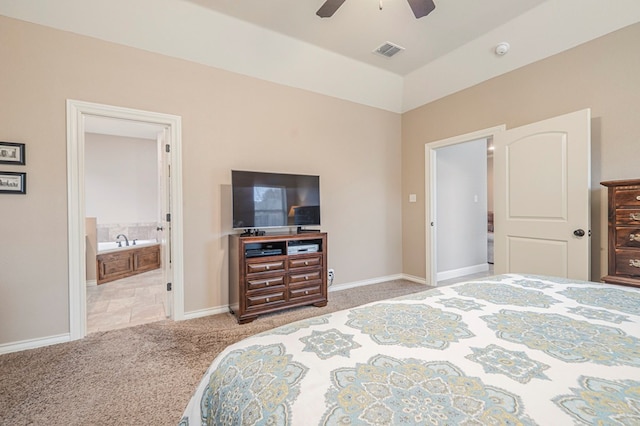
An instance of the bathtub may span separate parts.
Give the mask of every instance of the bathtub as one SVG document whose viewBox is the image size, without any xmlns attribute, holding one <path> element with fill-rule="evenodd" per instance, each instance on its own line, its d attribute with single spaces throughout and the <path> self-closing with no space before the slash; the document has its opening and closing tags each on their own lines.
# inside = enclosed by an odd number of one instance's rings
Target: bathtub
<svg viewBox="0 0 640 426">
<path fill-rule="evenodd" d="M 121 250 L 124 250 L 160 244 L 155 240 L 136 240 L 134 245 L 132 240 L 129 241 L 129 246 L 126 246 L 123 240 L 120 248 L 117 242 L 98 242 L 98 253 L 103 253 Z"/>
<path fill-rule="evenodd" d="M 123 241 L 122 247 L 118 247 L 118 242 L 106 242 L 98 243 L 98 252 L 96 256 L 97 280 L 98 285 L 123 278 L 160 268 L 161 266 L 161 251 L 160 244 L 154 240 L 137 240 L 134 246 L 132 239 L 127 247 Z"/>
</svg>

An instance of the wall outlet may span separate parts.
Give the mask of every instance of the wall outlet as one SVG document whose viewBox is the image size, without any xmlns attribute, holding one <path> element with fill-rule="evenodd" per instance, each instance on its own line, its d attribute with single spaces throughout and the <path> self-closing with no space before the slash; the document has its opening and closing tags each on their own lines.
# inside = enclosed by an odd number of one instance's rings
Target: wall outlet
<svg viewBox="0 0 640 426">
<path fill-rule="evenodd" d="M 333 281 L 335 277 L 335 273 L 334 269 L 328 269 L 328 276 L 329 286 L 332 285 Z"/>
</svg>

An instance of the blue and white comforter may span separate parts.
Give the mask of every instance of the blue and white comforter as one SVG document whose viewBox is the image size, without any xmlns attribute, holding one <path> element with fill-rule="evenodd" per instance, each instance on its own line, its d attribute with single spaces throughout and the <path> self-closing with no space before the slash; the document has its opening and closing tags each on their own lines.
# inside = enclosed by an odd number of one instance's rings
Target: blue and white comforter
<svg viewBox="0 0 640 426">
<path fill-rule="evenodd" d="M 246 339 L 229 347 L 214 360 L 186 409 L 180 425 L 402 425 L 568 425 L 577 424 L 640 425 L 640 289 L 537 276 L 503 275 L 429 290 L 404 297 L 374 303 L 290 324 Z"/>
</svg>

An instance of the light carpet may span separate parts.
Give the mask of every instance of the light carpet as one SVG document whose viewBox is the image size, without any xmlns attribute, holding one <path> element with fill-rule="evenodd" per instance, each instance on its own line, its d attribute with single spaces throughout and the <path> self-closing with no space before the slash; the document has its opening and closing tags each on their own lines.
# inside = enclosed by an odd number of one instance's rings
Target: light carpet
<svg viewBox="0 0 640 426">
<path fill-rule="evenodd" d="M 129 328 L 91 334 L 84 339 L 0 356 L 0 425 L 176 425 L 196 386 L 214 357 L 228 345 L 243 338 L 283 324 L 356 306 L 370 302 L 422 291 L 428 287 L 403 280 L 397 280 L 329 293 L 329 304 L 325 307 L 303 307 L 263 316 L 249 324 L 239 325 L 231 314 L 222 314 L 178 322 L 167 320 Z"/>
</svg>

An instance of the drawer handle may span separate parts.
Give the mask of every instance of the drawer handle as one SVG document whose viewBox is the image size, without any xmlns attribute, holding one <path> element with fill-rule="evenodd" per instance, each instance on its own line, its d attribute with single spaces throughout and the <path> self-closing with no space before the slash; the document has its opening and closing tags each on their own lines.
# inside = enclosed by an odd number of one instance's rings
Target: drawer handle
<svg viewBox="0 0 640 426">
<path fill-rule="evenodd" d="M 264 300 L 267 302 L 271 301 L 270 300 L 270 298 L 268 297 Z"/>
<path fill-rule="evenodd" d="M 307 280 L 310 278 L 307 276 L 305 276 L 304 279 Z"/>
<path fill-rule="evenodd" d="M 265 286 L 269 286 L 270 284 L 269 280 L 268 282 L 267 280 L 265 283 Z"/>
<path fill-rule="evenodd" d="M 637 268 L 640 268 L 640 259 L 630 259 L 629 264 L 629 266 Z"/>
<path fill-rule="evenodd" d="M 637 197 L 636 195 L 636 200 L 640 201 L 640 195 L 638 195 Z"/>
<path fill-rule="evenodd" d="M 304 262 L 305 266 L 308 266 L 309 262 L 307 261 Z"/>
<path fill-rule="evenodd" d="M 308 295 L 309 293 L 308 289 L 306 292 L 305 290 L 305 295 Z"/>
<path fill-rule="evenodd" d="M 640 242 L 640 234 L 630 234 L 630 241 Z"/>
<path fill-rule="evenodd" d="M 640 213 L 631 213 L 630 216 L 631 220 L 638 221 L 640 221 Z"/>
<path fill-rule="evenodd" d="M 270 268 L 269 264 L 268 266 L 267 264 L 265 267 L 266 270 L 269 270 Z"/>
</svg>

